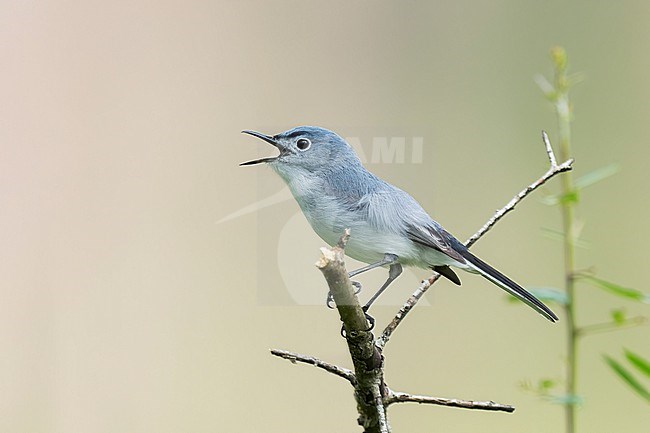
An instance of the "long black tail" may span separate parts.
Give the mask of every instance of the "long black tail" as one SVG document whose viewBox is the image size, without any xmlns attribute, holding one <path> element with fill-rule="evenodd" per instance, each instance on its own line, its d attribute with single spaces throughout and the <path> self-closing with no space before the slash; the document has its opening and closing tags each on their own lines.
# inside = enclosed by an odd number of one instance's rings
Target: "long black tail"
<svg viewBox="0 0 650 433">
<path fill-rule="evenodd" d="M 468 264 L 483 276 L 507 292 L 525 303 L 552 322 L 558 321 L 558 317 L 549 308 L 527 291 L 516 283 L 491 266 L 472 254 L 466 248 L 458 252 L 467 260 Z"/>
</svg>

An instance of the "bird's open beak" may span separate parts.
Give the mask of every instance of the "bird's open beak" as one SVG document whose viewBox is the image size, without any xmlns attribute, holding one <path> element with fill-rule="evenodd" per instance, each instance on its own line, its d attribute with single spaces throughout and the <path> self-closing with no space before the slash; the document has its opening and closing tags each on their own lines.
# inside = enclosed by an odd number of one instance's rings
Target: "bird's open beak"
<svg viewBox="0 0 650 433">
<path fill-rule="evenodd" d="M 275 141 L 273 137 L 268 136 L 255 131 L 248 130 L 244 130 L 242 133 L 254 136 L 263 140 L 271 144 L 277 148 L 282 152 L 283 147 L 276 141 Z M 241 163 L 240 166 L 254 165 L 261 163 L 267 163 L 276 160 L 279 156 L 274 157 L 268 157 L 249 161 Z"/>
</svg>

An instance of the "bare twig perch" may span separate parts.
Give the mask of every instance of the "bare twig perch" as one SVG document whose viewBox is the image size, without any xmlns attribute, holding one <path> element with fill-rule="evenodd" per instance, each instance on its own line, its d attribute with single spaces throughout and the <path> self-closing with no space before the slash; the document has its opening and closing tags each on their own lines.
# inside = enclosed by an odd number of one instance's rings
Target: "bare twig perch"
<svg viewBox="0 0 650 433">
<path fill-rule="evenodd" d="M 574 160 L 571 158 L 561 164 L 558 165 L 546 131 L 542 131 L 542 136 L 549 160 L 550 166 L 546 173 L 522 190 L 509 201 L 505 206 L 500 209 L 471 237 L 465 243 L 466 247 L 470 247 L 484 235 L 500 220 L 509 212 L 513 210 L 517 204 L 532 192 L 557 174 L 571 170 Z M 416 290 L 401 308 L 393 319 L 384 330 L 376 343 L 381 351 L 397 327 L 406 316 L 417 303 L 428 289 L 432 285 L 440 278 L 440 274 L 434 273 L 431 277 L 423 281 Z"/>
<path fill-rule="evenodd" d="M 354 366 L 354 372 L 344 368 L 328 363 L 314 357 L 281 350 L 271 350 L 272 354 L 295 363 L 299 362 L 311 365 L 348 380 L 354 386 L 359 416 L 358 421 L 366 433 L 389 433 L 390 429 L 386 414 L 387 407 L 393 403 L 414 402 L 470 409 L 511 412 L 515 410 L 512 406 L 499 404 L 491 401 L 486 402 L 413 395 L 390 390 L 384 382 L 383 373 L 383 359 L 359 302 L 344 265 L 344 248 L 350 233 L 346 230 L 338 245 L 331 248 L 321 248 L 322 256 L 317 265 L 324 274 L 340 315 L 349 349 Z"/>
<path fill-rule="evenodd" d="M 355 294 L 343 261 L 345 244 L 350 235 L 348 230 L 337 245 L 331 248 L 321 248 L 322 256 L 317 265 L 326 279 L 343 323 L 343 327 L 354 366 L 354 372 L 309 356 L 281 350 L 271 350 L 272 354 L 295 363 L 299 362 L 309 364 L 347 380 L 354 386 L 359 416 L 358 421 L 366 433 L 389 433 L 390 429 L 386 415 L 386 408 L 393 403 L 412 402 L 470 409 L 494 411 L 513 412 L 514 407 L 489 401 L 472 401 L 415 395 L 393 391 L 386 386 L 383 377 L 383 361 L 382 350 L 397 327 L 429 288 L 441 276 L 435 273 L 421 284 L 402 307 L 377 340 L 369 330 L 370 326 Z M 555 175 L 572 169 L 573 158 L 558 165 L 547 134 L 543 131 L 543 138 L 550 164 L 549 170 L 541 177 L 525 188 L 514 197 L 479 229 L 465 244 L 468 248 L 486 233 L 524 198 Z"/>
<path fill-rule="evenodd" d="M 383 378 L 383 358 L 374 343 L 374 337 L 370 330 L 371 326 L 368 322 L 355 293 L 344 264 L 344 248 L 350 234 L 347 228 L 338 245 L 331 248 L 321 248 L 322 257 L 317 263 L 327 282 L 331 293 L 339 312 L 355 371 L 355 397 L 359 414 L 358 423 L 369 433 L 385 433 L 389 432 L 383 398 L 387 394 Z"/>
</svg>

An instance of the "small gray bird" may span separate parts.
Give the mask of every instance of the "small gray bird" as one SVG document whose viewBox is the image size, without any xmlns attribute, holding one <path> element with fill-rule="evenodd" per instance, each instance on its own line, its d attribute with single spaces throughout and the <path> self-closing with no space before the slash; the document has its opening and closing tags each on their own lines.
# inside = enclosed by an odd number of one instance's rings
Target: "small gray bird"
<svg viewBox="0 0 650 433">
<path fill-rule="evenodd" d="M 423 208 L 407 193 L 380 179 L 364 168 L 351 146 L 336 133 L 319 127 L 301 126 L 274 136 L 269 136 L 253 131 L 241 131 L 259 138 L 276 147 L 280 152 L 278 156 L 259 159 L 242 163 L 242 166 L 266 163 L 279 174 L 287 184 L 309 223 L 317 234 L 330 245 L 335 245 L 346 228 L 352 231 L 345 251 L 347 255 L 369 265 L 349 273 L 351 277 L 380 266 L 389 266 L 389 277 L 379 290 L 366 304 L 365 309 L 402 273 L 402 265 L 432 269 L 459 286 L 461 281 L 449 266 L 479 274 L 531 307 L 552 322 L 558 320 L 557 316 L 544 304 L 516 283 L 471 253 L 463 244 L 429 216 Z"/>
</svg>

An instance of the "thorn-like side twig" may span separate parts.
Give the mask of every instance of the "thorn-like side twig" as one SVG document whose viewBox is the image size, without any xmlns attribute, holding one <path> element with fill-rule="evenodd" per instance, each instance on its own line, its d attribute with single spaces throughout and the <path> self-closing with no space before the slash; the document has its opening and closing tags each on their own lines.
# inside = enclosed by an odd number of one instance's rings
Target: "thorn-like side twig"
<svg viewBox="0 0 650 433">
<path fill-rule="evenodd" d="M 542 136 L 549 160 L 550 166 L 546 173 L 515 195 L 505 206 L 500 209 L 471 237 L 465 243 L 466 247 L 470 247 L 483 236 L 500 220 L 508 213 L 514 209 L 518 203 L 535 190 L 557 174 L 571 170 L 574 160 L 571 158 L 561 164 L 558 164 L 548 136 L 546 132 L 542 131 Z M 430 277 L 422 282 L 419 286 L 400 309 L 392 320 L 386 327 L 376 342 L 381 351 L 383 349 L 395 330 L 430 287 L 440 278 L 439 274 L 435 273 Z"/>
<path fill-rule="evenodd" d="M 420 404 L 428 404 L 476 410 L 514 412 L 514 406 L 497 403 L 493 401 L 477 401 L 449 398 L 416 395 L 395 391 L 385 388 L 386 396 L 381 399 L 383 405 L 387 407 L 392 404 L 397 403 L 401 403 L 412 402 Z M 294 363 L 301 363 L 314 366 L 334 375 L 344 378 L 354 386 L 356 385 L 356 378 L 354 372 L 350 370 L 321 360 L 312 356 L 306 355 L 284 350 L 274 349 L 270 349 L 271 354 Z"/>
<path fill-rule="evenodd" d="M 333 364 L 328 363 L 317 358 L 310 356 L 288 351 L 276 349 L 271 349 L 270 351 L 272 355 L 285 359 L 293 363 L 298 363 L 298 362 L 311 365 L 348 380 L 353 386 L 356 384 L 356 379 L 354 374 L 351 370 L 343 368 Z"/>
<path fill-rule="evenodd" d="M 542 138 L 545 145 L 549 160 L 551 168 L 556 167 L 557 167 L 557 163 L 555 155 L 551 145 L 550 140 L 546 131 L 542 131 Z"/>
<path fill-rule="evenodd" d="M 510 413 L 515 411 L 514 406 L 500 404 L 492 401 L 471 401 L 467 400 L 443 398 L 426 396 L 414 395 L 406 393 L 391 391 L 389 395 L 385 400 L 386 404 L 389 405 L 395 403 L 413 402 L 421 404 L 430 404 L 469 409 L 474 409 L 490 411 L 501 411 Z"/>
</svg>

